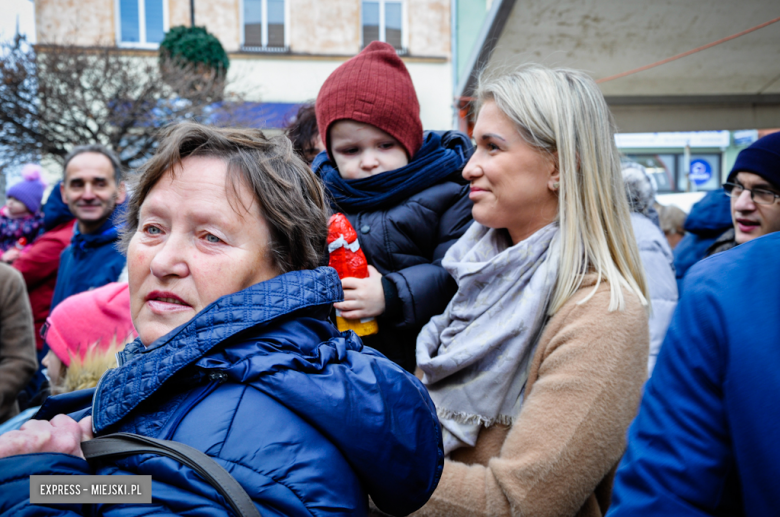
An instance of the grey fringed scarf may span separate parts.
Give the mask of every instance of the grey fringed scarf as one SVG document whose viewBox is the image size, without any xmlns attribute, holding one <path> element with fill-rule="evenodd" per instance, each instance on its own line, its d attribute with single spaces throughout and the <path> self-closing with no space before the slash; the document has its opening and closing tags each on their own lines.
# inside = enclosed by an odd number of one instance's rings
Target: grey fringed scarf
<svg viewBox="0 0 780 517">
<path fill-rule="evenodd" d="M 475 445 L 480 427 L 496 423 L 511 424 L 519 412 L 532 353 L 545 322 L 548 303 L 557 278 L 559 257 L 558 224 L 553 223 L 541 229 L 525 240 L 509 247 L 503 231 L 487 228 L 475 222 L 463 236 L 448 251 L 441 264 L 458 282 L 458 290 L 443 314 L 435 317 L 422 329 L 417 342 L 417 363 L 424 373 L 423 382 L 428 389 L 443 427 L 445 455 L 458 447 Z"/>
</svg>

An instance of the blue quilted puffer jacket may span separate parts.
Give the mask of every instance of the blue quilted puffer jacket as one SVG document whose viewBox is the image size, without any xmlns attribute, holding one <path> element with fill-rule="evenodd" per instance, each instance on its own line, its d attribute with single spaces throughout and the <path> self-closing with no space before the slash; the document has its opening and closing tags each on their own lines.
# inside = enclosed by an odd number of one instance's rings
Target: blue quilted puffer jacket
<svg viewBox="0 0 780 517">
<path fill-rule="evenodd" d="M 91 406 L 74 411 L 84 392 L 51 398 L 38 417 L 68 411 L 76 420 L 92 413 L 95 436 L 121 431 L 182 442 L 207 453 L 232 474 L 248 493 L 263 516 L 307 516 L 366 515 L 368 494 L 380 509 L 394 515 L 405 515 L 422 506 L 436 488 L 443 466 L 440 429 L 433 404 L 419 380 L 374 350 L 364 347 L 354 333 L 339 333 L 326 319 L 332 303 L 342 299 L 341 282 L 333 269 L 323 267 L 313 271 L 295 271 L 219 299 L 188 322 L 146 348 L 137 340 L 119 354 L 120 367 L 105 374 L 91 398 Z M 64 454 L 40 453 L 0 459 L 0 513 L 12 515 L 105 515 L 118 517 L 148 515 L 232 515 L 227 504 L 215 490 L 190 469 L 167 457 L 143 454 L 107 461 L 94 471 L 84 460 Z M 29 476 L 33 474 L 136 474 L 153 476 L 153 505 L 64 505 L 53 509 L 29 505 Z"/>
</svg>

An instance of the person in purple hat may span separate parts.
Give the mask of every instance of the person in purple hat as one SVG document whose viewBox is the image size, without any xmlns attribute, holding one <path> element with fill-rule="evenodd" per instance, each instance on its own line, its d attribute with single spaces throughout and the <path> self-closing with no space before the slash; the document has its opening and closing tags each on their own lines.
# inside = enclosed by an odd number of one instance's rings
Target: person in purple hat
<svg viewBox="0 0 780 517">
<path fill-rule="evenodd" d="M 724 186 L 725 193 L 731 197 L 731 210 L 733 227 L 718 238 L 708 250 L 707 256 L 730 249 L 738 245 L 780 230 L 780 154 L 780 131 L 762 137 L 747 148 L 740 152 Z"/>
<path fill-rule="evenodd" d="M 19 252 L 32 242 L 42 228 L 43 224 L 43 215 L 40 210 L 43 193 L 46 185 L 41 180 L 41 166 L 34 164 L 26 164 L 22 170 L 23 180 L 10 187 L 7 192 L 7 203 L 0 211 L 0 251 L 4 252 L 1 257 L 4 262 L 11 263 L 19 256 Z"/>
</svg>

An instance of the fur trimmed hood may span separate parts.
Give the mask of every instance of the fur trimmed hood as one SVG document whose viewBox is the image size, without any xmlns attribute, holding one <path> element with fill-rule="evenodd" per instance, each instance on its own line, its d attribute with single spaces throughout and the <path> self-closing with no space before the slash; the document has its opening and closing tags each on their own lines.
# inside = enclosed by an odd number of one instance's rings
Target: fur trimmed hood
<svg viewBox="0 0 780 517">
<path fill-rule="evenodd" d="M 96 387 L 99 380 L 106 371 L 117 367 L 116 353 L 124 349 L 125 345 L 133 341 L 135 336 L 131 335 L 119 343 L 115 336 L 109 348 L 101 348 L 94 346 L 89 350 L 83 360 L 73 357 L 70 367 L 68 367 L 62 382 L 52 387 L 52 395 L 66 393 Z"/>
</svg>

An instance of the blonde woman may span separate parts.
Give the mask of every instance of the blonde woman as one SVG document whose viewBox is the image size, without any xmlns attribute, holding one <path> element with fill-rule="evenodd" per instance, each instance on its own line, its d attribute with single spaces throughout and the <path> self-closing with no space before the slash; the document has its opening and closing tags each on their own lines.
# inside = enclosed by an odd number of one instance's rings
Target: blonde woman
<svg viewBox="0 0 780 517">
<path fill-rule="evenodd" d="M 637 409 L 648 355 L 647 288 L 634 237 L 608 108 L 594 81 L 583 73 L 533 65 L 493 78 L 481 78 L 478 90 L 479 113 L 474 132 L 477 148 L 462 174 L 470 183 L 475 223 L 444 257 L 443 265 L 458 282 L 458 292 L 442 315 L 433 318 L 417 339 L 417 360 L 443 426 L 446 460 L 440 484 L 429 502 L 415 515 L 438 516 L 484 515 L 599 516 L 606 512 L 614 469 L 624 450 L 626 430 Z"/>
</svg>

